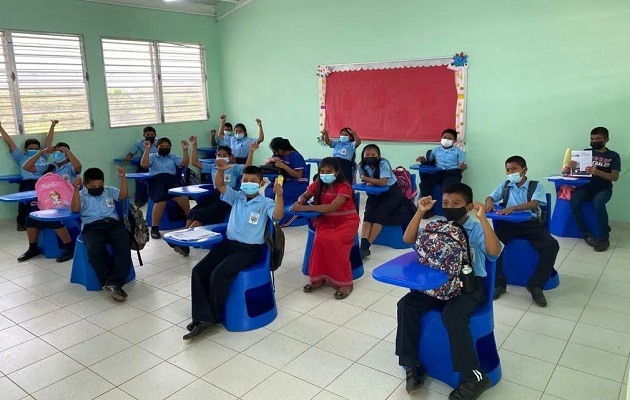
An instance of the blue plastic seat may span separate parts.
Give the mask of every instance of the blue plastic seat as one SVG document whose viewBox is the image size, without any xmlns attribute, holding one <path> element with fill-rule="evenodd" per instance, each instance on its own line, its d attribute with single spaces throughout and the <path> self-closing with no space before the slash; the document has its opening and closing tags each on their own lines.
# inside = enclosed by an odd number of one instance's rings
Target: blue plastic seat
<svg viewBox="0 0 630 400">
<path fill-rule="evenodd" d="M 526 287 L 535 270 L 539 259 L 539 255 L 529 241 L 522 239 L 514 239 L 507 244 L 503 251 L 503 270 L 508 284 Z M 560 281 L 558 272 L 554 269 L 549 279 L 543 288 L 545 290 L 549 290 L 558 286 Z M 546 195 L 548 207 L 551 205 L 551 196 L 548 192 Z M 551 228 L 549 215 L 546 222 L 547 229 Z"/>
<path fill-rule="evenodd" d="M 186 222 L 186 218 L 179 220 L 171 220 L 169 216 L 169 209 L 172 210 L 171 212 L 175 214 L 182 213 L 181 209 L 177 203 L 173 200 L 168 200 L 163 214 L 160 220 L 159 225 L 159 230 L 172 230 L 181 228 L 185 226 Z M 149 199 L 147 205 L 147 209 L 146 218 L 147 224 L 150 228 L 152 225 L 152 213 L 154 204 L 153 200 Z"/>
<path fill-rule="evenodd" d="M 46 259 L 57 258 L 61 256 L 65 250 L 61 241 L 53 229 L 40 229 L 38 235 L 37 243 L 40 250 Z M 80 233 L 80 218 L 62 221 L 63 225 L 67 228 L 72 241 L 75 242 Z"/>
<path fill-rule="evenodd" d="M 455 388 L 461 383 L 461 373 L 453 371 L 450 346 L 447 332 L 442 321 L 441 312 L 433 310 L 422 316 L 421 322 L 420 345 L 419 355 L 421 361 L 428 371 L 428 375 L 445 383 Z M 501 365 L 494 335 L 493 304 L 492 300 L 494 291 L 495 267 L 495 262 L 486 261 L 487 276 L 484 283 L 486 300 L 472 315 L 469 326 L 475 343 L 481 369 L 490 377 L 493 386 L 497 384 L 501 378 Z"/>
<path fill-rule="evenodd" d="M 582 235 L 579 230 L 571 212 L 570 201 L 557 198 L 551 217 L 551 221 L 550 232 L 554 235 L 561 237 L 578 238 L 582 238 Z M 599 232 L 597 219 L 595 210 L 592 202 L 586 202 L 582 208 L 587 226 L 589 230 L 595 237 L 599 237 L 600 233 Z"/>
<path fill-rule="evenodd" d="M 279 220 L 279 225 L 283 227 L 296 227 L 308 225 L 310 219 L 301 217 L 284 217 L 280 222 Z M 310 182 L 311 166 L 308 162 L 304 169 L 303 174 Z M 272 182 L 272 185 L 275 181 L 275 178 Z M 289 203 L 285 205 L 290 205 Z"/>
<path fill-rule="evenodd" d="M 384 225 L 380 233 L 375 240 L 374 244 L 380 245 L 396 249 L 406 249 L 410 247 L 410 245 L 406 244 L 403 240 L 404 231 L 401 226 L 394 226 Z M 411 173 L 411 178 L 412 188 L 415 188 L 417 191 L 416 179 L 416 175 Z M 412 201 L 415 203 L 415 197 Z"/>
</svg>

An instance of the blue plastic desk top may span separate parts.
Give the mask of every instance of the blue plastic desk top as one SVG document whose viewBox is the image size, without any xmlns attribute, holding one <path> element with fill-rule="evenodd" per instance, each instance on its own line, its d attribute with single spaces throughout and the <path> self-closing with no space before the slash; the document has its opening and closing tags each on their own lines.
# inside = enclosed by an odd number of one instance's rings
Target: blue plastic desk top
<svg viewBox="0 0 630 400">
<path fill-rule="evenodd" d="M 551 182 L 554 182 L 556 186 L 561 185 L 565 185 L 578 187 L 588 183 L 590 183 L 590 178 L 577 178 L 558 176 L 551 176 L 546 179 Z"/>
<path fill-rule="evenodd" d="M 8 175 L 0 176 L 0 181 L 6 181 L 10 183 L 17 183 L 21 181 L 22 179 L 21 175 L 19 174 L 14 174 L 12 175 Z"/>
<path fill-rule="evenodd" d="M 217 159 L 199 159 L 199 162 L 206 164 L 215 164 L 216 160 Z"/>
<path fill-rule="evenodd" d="M 425 165 L 417 163 L 409 167 L 409 169 L 418 171 L 421 173 L 426 173 L 430 174 L 435 173 L 441 171 L 441 169 L 433 165 Z"/>
<path fill-rule="evenodd" d="M 216 153 L 218 147 L 200 147 L 196 150 L 206 153 Z"/>
<path fill-rule="evenodd" d="M 75 219 L 80 219 L 80 213 L 74 213 L 69 209 L 51 209 L 49 210 L 42 210 L 31 212 L 29 216 L 36 220 L 43 221 L 61 221 Z"/>
<path fill-rule="evenodd" d="M 314 211 L 292 211 L 289 209 L 293 206 L 286 206 L 285 209 L 285 215 L 288 216 L 295 216 L 309 218 L 315 218 L 321 215 L 322 213 Z"/>
<path fill-rule="evenodd" d="M 163 240 L 170 244 L 189 247 L 204 248 L 209 248 L 216 244 L 221 242 L 224 238 L 222 234 L 213 236 L 206 238 L 198 240 L 190 241 L 183 241 L 172 238 L 172 234 L 177 232 L 181 232 L 182 230 L 170 232 L 163 234 Z M 219 224 L 217 225 L 210 225 L 193 228 L 192 230 L 201 230 L 216 231 L 213 229 L 218 228 L 217 231 L 225 231 L 226 224 Z M 186 230 L 191 230 L 191 229 L 183 229 Z"/>
<path fill-rule="evenodd" d="M 208 194 L 213 191 L 207 187 L 210 185 L 204 184 L 200 185 L 193 185 L 180 187 L 169 189 L 169 194 L 173 195 L 188 196 L 193 198 Z"/>
<path fill-rule="evenodd" d="M 136 180 L 140 180 L 147 179 L 151 177 L 150 173 L 127 173 L 126 175 L 127 179 Z"/>
<path fill-rule="evenodd" d="M 446 273 L 417 263 L 417 252 L 411 252 L 393 259 L 386 263 L 376 268 L 372 271 L 372 275 L 375 280 L 385 283 L 415 290 L 427 290 L 437 288 L 447 282 L 448 277 Z"/>
<path fill-rule="evenodd" d="M 133 157 L 129 162 L 130 164 L 135 165 L 140 165 L 141 159 L 140 157 Z M 114 162 L 123 163 L 124 161 L 124 159 L 122 158 L 116 158 L 113 160 Z"/>
<path fill-rule="evenodd" d="M 308 163 L 312 163 L 319 164 L 321 162 L 322 158 L 309 158 L 304 160 L 306 161 L 304 162 Z"/>
<path fill-rule="evenodd" d="M 364 183 L 360 183 L 362 184 L 358 184 L 352 185 L 353 190 L 359 191 L 363 191 L 369 194 L 381 194 L 389 190 L 390 186 L 369 186 Z"/>
<path fill-rule="evenodd" d="M 507 215 L 502 215 L 498 214 L 494 211 L 486 213 L 487 218 L 492 220 L 499 221 L 504 221 L 517 223 L 522 222 L 528 221 L 532 219 L 532 214 L 528 211 L 516 211 L 511 214 Z M 502 207 L 495 206 L 498 211 L 504 208 Z"/>
<path fill-rule="evenodd" d="M 0 196 L 0 202 L 29 202 L 37 200 L 36 190 L 32 190 L 34 191 L 29 191 L 13 193 Z"/>
</svg>

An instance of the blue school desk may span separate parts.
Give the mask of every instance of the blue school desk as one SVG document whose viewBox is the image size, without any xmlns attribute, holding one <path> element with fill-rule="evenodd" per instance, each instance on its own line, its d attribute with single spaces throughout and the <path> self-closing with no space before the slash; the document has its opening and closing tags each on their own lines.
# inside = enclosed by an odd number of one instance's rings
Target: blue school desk
<svg viewBox="0 0 630 400">
<path fill-rule="evenodd" d="M 206 158 L 197 160 L 203 164 L 215 164 L 216 160 L 217 159 Z"/>
<path fill-rule="evenodd" d="M 200 147 L 196 150 L 199 152 L 205 153 L 205 155 L 209 158 L 216 158 L 217 147 Z"/>
<path fill-rule="evenodd" d="M 175 196 L 186 196 L 191 198 L 195 200 L 201 197 L 203 197 L 211 193 L 212 193 L 212 185 L 204 184 L 194 185 L 180 187 L 169 189 L 168 193 Z"/>
<path fill-rule="evenodd" d="M 403 238 L 404 231 L 401 226 L 390 226 L 384 225 L 374 244 L 381 245 L 396 249 L 402 249 L 409 248 L 408 244 L 404 243 Z M 364 183 L 352 185 L 352 188 L 357 191 L 362 191 L 368 194 L 379 195 L 389 190 L 390 186 L 369 186 Z"/>
<path fill-rule="evenodd" d="M 127 179 L 136 180 L 145 180 L 150 178 L 151 177 L 150 173 L 146 172 L 147 173 L 127 173 L 126 176 Z"/>
<path fill-rule="evenodd" d="M 375 280 L 385 283 L 414 290 L 426 290 L 438 288 L 448 281 L 448 276 L 445 272 L 437 270 L 421 264 L 417 262 L 418 255 L 414 250 L 391 260 L 373 270 L 372 275 Z"/>
<path fill-rule="evenodd" d="M 486 217 L 494 221 L 504 221 L 508 222 L 517 223 L 528 221 L 532 219 L 532 214 L 528 211 L 516 211 L 508 215 L 503 215 L 499 214 L 494 211 L 486 212 Z M 495 209 L 499 210 L 503 208 L 495 205 Z"/>
<path fill-rule="evenodd" d="M 46 222 L 54 221 L 58 221 L 62 222 L 67 220 L 80 219 L 80 213 L 74 213 L 69 209 L 51 209 L 49 210 L 43 210 L 35 211 L 29 214 L 29 216 L 36 220 Z"/>
<path fill-rule="evenodd" d="M 306 164 L 307 163 L 316 164 L 318 166 L 322 159 L 323 158 L 307 158 L 309 159 L 305 159 Z"/>
<path fill-rule="evenodd" d="M 11 175 L 8 175 L 0 176 L 0 181 L 4 181 L 10 183 L 17 183 L 21 182 L 22 178 L 20 174 L 15 174 Z"/>
<path fill-rule="evenodd" d="M 159 230 L 167 230 L 178 229 L 184 226 L 185 224 L 184 220 L 171 221 L 168 216 L 168 210 L 169 204 L 165 209 L 165 210 L 159 223 Z M 150 173 L 127 173 L 126 176 L 128 179 L 135 180 L 146 180 L 151 178 Z M 148 225 L 152 227 L 152 213 L 154 202 L 149 198 L 147 205 L 146 220 Z"/>
<path fill-rule="evenodd" d="M 381 194 L 388 191 L 391 188 L 388 186 L 371 186 L 364 183 L 360 183 L 362 184 L 358 184 L 352 185 L 352 189 L 356 191 L 362 191 L 367 193 L 368 194 L 377 194 L 375 195 Z"/>
<path fill-rule="evenodd" d="M 163 235 L 163 240 L 168 243 L 173 245 L 197 248 L 209 249 L 224 240 L 223 235 L 217 235 L 206 238 L 193 241 L 188 241 L 178 240 L 172 237 L 172 235 L 178 232 L 182 232 L 181 231 L 168 232 Z M 215 225 L 210 225 L 186 229 L 184 230 L 205 230 L 219 233 L 223 233 L 227 227 L 227 224 L 217 224 Z"/>
<path fill-rule="evenodd" d="M 31 212 L 28 217 L 38 221 L 47 222 L 60 222 L 67 228 L 73 243 L 79 235 L 81 228 L 80 213 L 74 213 L 69 209 L 51 209 L 49 210 L 42 210 Z M 56 258 L 61 256 L 64 251 L 63 245 L 53 229 L 40 229 L 38 236 L 38 246 L 46 258 Z"/>
<path fill-rule="evenodd" d="M 436 185 L 433 189 L 431 196 L 436 202 L 433 208 L 433 212 L 435 215 L 444 216 L 444 213 L 442 207 L 442 190 L 441 185 Z M 419 182 L 422 178 L 422 174 L 435 174 L 443 170 L 433 165 L 414 164 L 408 168 L 412 170 L 418 171 L 418 176 Z M 419 192 L 419 198 L 423 195 Z"/>
<path fill-rule="evenodd" d="M 141 158 L 139 157 L 133 157 L 129 162 L 129 164 L 133 165 L 140 166 Z M 116 158 L 112 161 L 119 163 L 124 163 L 124 158 Z"/>
<path fill-rule="evenodd" d="M 9 203 L 20 202 L 28 203 L 29 202 L 36 201 L 37 199 L 36 191 L 34 189 L 33 191 L 29 191 L 7 194 L 0 196 L 0 202 L 5 202 Z"/>
<path fill-rule="evenodd" d="M 582 238 L 582 235 L 578 229 L 570 208 L 570 200 L 556 198 L 555 206 L 552 214 L 550 210 L 551 220 L 550 231 L 553 235 L 561 237 Z M 590 178 L 573 178 L 557 176 L 548 177 L 548 181 L 555 183 L 556 195 L 562 186 L 568 186 L 576 188 L 584 185 L 590 182 Z M 597 237 L 599 233 L 596 215 L 592 202 L 588 202 L 583 205 L 583 211 L 587 226 L 592 233 Z"/>
</svg>

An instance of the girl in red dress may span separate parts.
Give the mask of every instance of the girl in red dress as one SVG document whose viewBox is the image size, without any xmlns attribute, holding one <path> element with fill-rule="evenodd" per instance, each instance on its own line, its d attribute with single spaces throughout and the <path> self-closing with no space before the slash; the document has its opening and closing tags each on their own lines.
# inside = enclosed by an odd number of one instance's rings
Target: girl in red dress
<svg viewBox="0 0 630 400">
<path fill-rule="evenodd" d="M 323 213 L 312 222 L 315 228 L 315 235 L 309 263 L 309 273 L 310 283 L 303 287 L 304 292 L 309 293 L 319 288 L 327 281 L 338 288 L 334 296 L 338 300 L 345 299 L 351 293 L 353 285 L 350 258 L 350 254 L 359 226 L 359 218 L 353 196 L 353 190 L 341 171 L 340 165 L 338 160 L 332 157 L 322 159 L 319 168 L 319 178 L 312 183 L 293 206 L 292 211 L 313 211 Z M 314 205 L 305 205 L 310 198 L 314 198 Z"/>
</svg>

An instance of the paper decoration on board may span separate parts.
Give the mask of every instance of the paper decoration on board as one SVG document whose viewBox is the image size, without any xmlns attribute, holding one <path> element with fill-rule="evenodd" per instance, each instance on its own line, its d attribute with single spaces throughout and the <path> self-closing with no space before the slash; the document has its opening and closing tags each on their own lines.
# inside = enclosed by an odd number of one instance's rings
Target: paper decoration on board
<svg viewBox="0 0 630 400">
<path fill-rule="evenodd" d="M 458 142 L 455 144 L 463 149 L 465 147 L 466 129 L 466 99 L 467 79 L 468 57 L 463 52 L 454 55 L 452 62 L 448 67 L 450 69 L 455 71 L 455 83 L 457 91 L 457 102 L 455 123 L 458 134 Z"/>
</svg>

